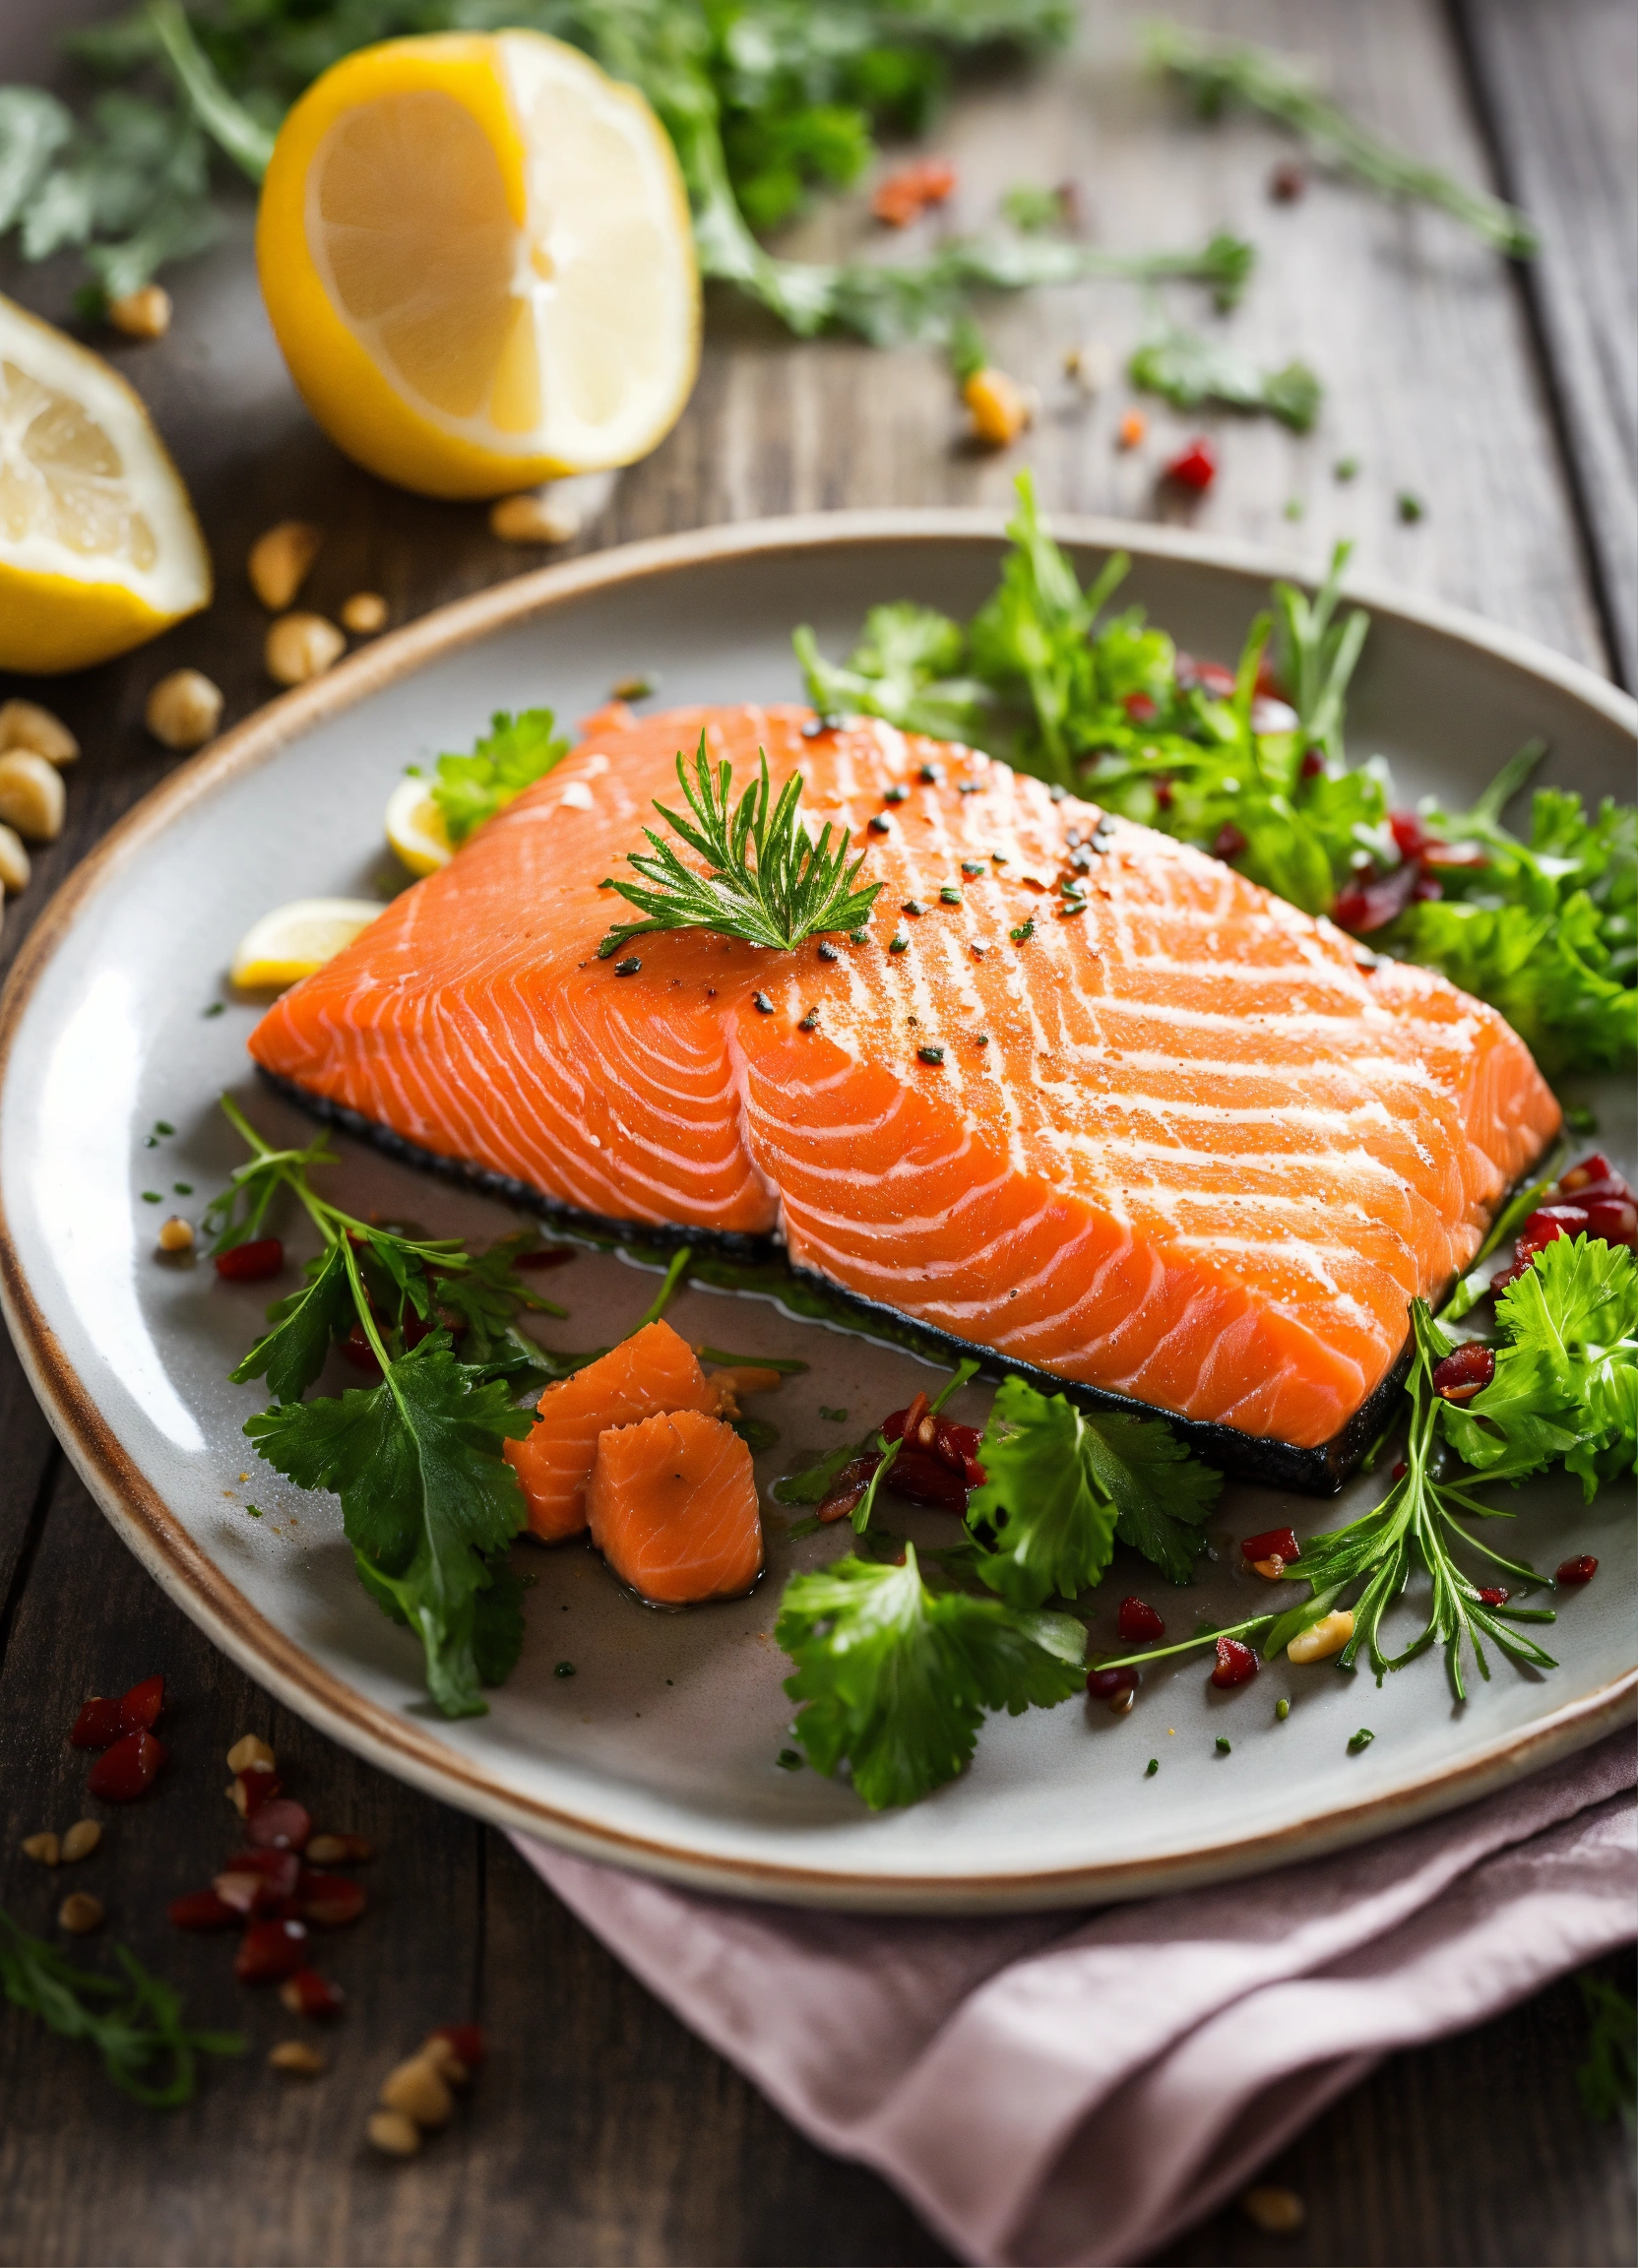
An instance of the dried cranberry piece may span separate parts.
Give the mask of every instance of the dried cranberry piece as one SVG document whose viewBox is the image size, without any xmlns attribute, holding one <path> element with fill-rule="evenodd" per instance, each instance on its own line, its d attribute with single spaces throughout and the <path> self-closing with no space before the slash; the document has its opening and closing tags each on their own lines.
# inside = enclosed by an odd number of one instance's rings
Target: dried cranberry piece
<svg viewBox="0 0 1638 2268">
<path fill-rule="evenodd" d="M 889 1414 L 879 1429 L 882 1438 L 890 1442 L 905 1439 L 907 1435 L 914 1435 L 928 1413 L 928 1397 L 919 1392 L 906 1408 Z"/>
<path fill-rule="evenodd" d="M 1087 1691 L 1092 1697 L 1105 1701 L 1112 1701 L 1125 1692 L 1136 1690 L 1140 1682 L 1138 1670 L 1133 1666 L 1090 1670 L 1087 1680 Z"/>
<path fill-rule="evenodd" d="M 1405 1478 L 1409 1470 L 1408 1462 L 1399 1459 L 1394 1465 L 1391 1472 L 1391 1480 L 1396 1482 Z"/>
<path fill-rule="evenodd" d="M 1390 826 L 1393 838 L 1402 859 L 1415 861 L 1422 858 L 1430 846 L 1432 840 L 1418 815 L 1413 811 L 1401 808 L 1390 812 Z"/>
<path fill-rule="evenodd" d="M 1479 1589 L 1477 1596 L 1479 1600 L 1488 1606 L 1497 1607 L 1506 1604 L 1512 1595 L 1507 1587 L 1485 1587 Z"/>
<path fill-rule="evenodd" d="M 83 1705 L 68 1735 L 71 1745 L 82 1748 L 105 1748 L 119 1738 L 122 1732 L 120 1700 L 116 1697 L 93 1697 Z"/>
<path fill-rule="evenodd" d="M 304 1806 L 289 1797 L 275 1797 L 261 1803 L 247 1815 L 245 1832 L 251 1844 L 266 1849 L 299 1851 L 305 1846 L 312 1832 L 311 1818 Z"/>
<path fill-rule="evenodd" d="M 304 1922 L 295 1919 L 253 1921 L 245 1930 L 234 1961 L 234 1974 L 242 1983 L 263 1983 L 287 1978 L 303 1967 L 308 1934 Z"/>
<path fill-rule="evenodd" d="M 1386 876 L 1357 879 L 1338 894 L 1332 910 L 1332 918 L 1341 926 L 1356 934 L 1367 934 L 1387 925 L 1396 918 L 1412 901 L 1422 878 L 1418 865 L 1406 862 Z"/>
<path fill-rule="evenodd" d="M 1558 1184 L 1560 1191 L 1571 1192 L 1576 1191 L 1588 1183 L 1619 1178 L 1607 1159 L 1602 1153 L 1593 1153 L 1565 1171 Z"/>
<path fill-rule="evenodd" d="M 1638 1231 L 1638 1207 L 1629 1199 L 1603 1196 L 1588 1199 L 1585 1204 L 1588 1235 L 1609 1243 L 1631 1246 Z"/>
<path fill-rule="evenodd" d="M 1458 1405 L 1466 1404 L 1491 1383 L 1496 1368 L 1493 1350 L 1477 1341 L 1467 1341 L 1432 1367 L 1431 1381 L 1434 1392 L 1448 1402 Z"/>
<path fill-rule="evenodd" d="M 1239 829 L 1231 822 L 1226 822 L 1219 830 L 1211 846 L 1212 855 L 1226 862 L 1231 861 L 1248 848 L 1247 840 Z"/>
<path fill-rule="evenodd" d="M 302 1967 L 296 1970 L 281 1984 L 280 2001 L 291 2013 L 321 2019 L 334 2017 L 341 2012 L 345 1996 L 340 1987 L 311 1968 Z"/>
<path fill-rule="evenodd" d="M 1532 1265 L 1532 1255 L 1518 1259 L 1493 1275 L 1490 1281 L 1490 1291 L 1493 1295 L 1500 1295 L 1522 1277 Z"/>
<path fill-rule="evenodd" d="M 1154 724 L 1159 714 L 1158 705 L 1150 694 L 1140 689 L 1123 696 L 1123 706 L 1133 722 L 1142 724 Z"/>
<path fill-rule="evenodd" d="M 830 1492 L 818 1506 L 815 1517 L 822 1524 L 829 1524 L 850 1515 L 863 1496 L 871 1477 L 881 1462 L 880 1452 L 870 1452 L 850 1462 L 837 1477 Z"/>
<path fill-rule="evenodd" d="M 1555 1582 L 1560 1586 L 1576 1587 L 1590 1582 L 1598 1572 L 1599 1560 L 1591 1555 L 1581 1555 L 1564 1560 L 1555 1571 Z"/>
<path fill-rule="evenodd" d="M 1165 1636 L 1165 1622 L 1156 1609 L 1134 1595 L 1121 1600 L 1118 1611 L 1117 1626 L 1120 1637 L 1130 1643 L 1152 1642 Z"/>
<path fill-rule="evenodd" d="M 435 2028 L 430 2037 L 447 2041 L 459 2061 L 472 2072 L 481 2067 L 486 2057 L 486 2041 L 483 2028 L 474 2022 Z"/>
<path fill-rule="evenodd" d="M 225 1869 L 214 1878 L 213 1888 L 222 1903 L 241 1917 L 283 1917 L 291 1910 L 290 1896 L 259 1873 L 243 1870 Z"/>
<path fill-rule="evenodd" d="M 304 1921 L 325 1927 L 342 1926 L 357 1919 L 364 1909 L 365 1893 L 360 1884 L 341 1876 L 319 1872 L 303 1867 L 297 1880 L 294 1895 L 298 1912 Z"/>
<path fill-rule="evenodd" d="M 225 1281 L 248 1282 L 264 1280 L 279 1274 L 284 1266 L 284 1247 L 281 1237 L 271 1236 L 251 1240 L 217 1255 L 215 1261 L 216 1272 Z"/>
<path fill-rule="evenodd" d="M 360 1323 L 355 1320 L 342 1346 L 342 1351 L 346 1359 L 356 1368 L 367 1375 L 377 1377 L 381 1375 L 379 1363 Z"/>
<path fill-rule="evenodd" d="M 160 1673 L 134 1684 L 119 1698 L 120 1732 L 127 1732 L 152 1728 L 163 1710 L 164 1676 Z"/>
<path fill-rule="evenodd" d="M 1196 493 L 1204 492 L 1214 482 L 1218 470 L 1218 461 L 1215 449 L 1207 438 L 1201 436 L 1194 439 L 1166 464 L 1166 477 L 1177 484 Z"/>
<path fill-rule="evenodd" d="M 1277 1531 L 1269 1531 L 1241 1541 L 1240 1548 L 1245 1559 L 1252 1562 L 1276 1557 L 1288 1562 L 1300 1556 L 1300 1546 L 1293 1529 L 1287 1528 Z"/>
<path fill-rule="evenodd" d="M 1256 1654 L 1241 1642 L 1229 1637 L 1219 1637 L 1216 1643 L 1216 1666 L 1211 1674 L 1211 1684 L 1222 1689 L 1236 1687 L 1255 1677 L 1259 1667 Z"/>
<path fill-rule="evenodd" d="M 1153 782 L 1156 806 L 1163 811 L 1168 811 L 1173 807 L 1174 797 L 1171 780 L 1163 777 Z"/>
<path fill-rule="evenodd" d="M 1299 777 L 1305 781 L 1313 780 L 1323 775 L 1325 770 L 1325 761 L 1321 752 L 1315 748 L 1309 748 L 1303 754 L 1299 768 Z"/>
<path fill-rule="evenodd" d="M 280 1896 L 287 1897 L 293 1894 L 301 1868 L 301 1861 L 296 1852 L 277 1849 L 248 1849 L 232 1854 L 225 1862 L 225 1870 L 240 1874 L 256 1875 L 272 1885 Z"/>
<path fill-rule="evenodd" d="M 958 1514 L 966 1512 L 968 1495 L 966 1478 L 935 1457 L 916 1447 L 902 1447 L 888 1472 L 885 1484 L 891 1493 L 906 1501 Z"/>
<path fill-rule="evenodd" d="M 246 1767 L 234 1777 L 239 1796 L 236 1806 L 246 1818 L 253 1814 L 262 1804 L 278 1796 L 281 1792 L 282 1784 L 274 1765 L 253 1764 Z"/>
<path fill-rule="evenodd" d="M 102 1800 L 121 1802 L 135 1800 L 148 1792 L 168 1754 L 162 1743 L 147 1731 L 140 1729 L 121 1737 L 98 1758 L 88 1777 L 88 1791 Z"/>
<path fill-rule="evenodd" d="M 1213 661 L 1202 661 L 1180 652 L 1175 658 L 1175 679 L 1180 688 L 1187 690 L 1197 687 L 1218 700 L 1232 697 L 1236 683 L 1235 672 L 1224 663 Z M 1272 679 L 1266 687 L 1259 675 L 1258 691 L 1279 692 Z"/>
<path fill-rule="evenodd" d="M 182 1895 L 172 1900 L 167 1907 L 168 1919 L 174 1926 L 193 1931 L 215 1930 L 237 1925 L 243 1917 L 224 1902 L 214 1888 Z"/>
</svg>

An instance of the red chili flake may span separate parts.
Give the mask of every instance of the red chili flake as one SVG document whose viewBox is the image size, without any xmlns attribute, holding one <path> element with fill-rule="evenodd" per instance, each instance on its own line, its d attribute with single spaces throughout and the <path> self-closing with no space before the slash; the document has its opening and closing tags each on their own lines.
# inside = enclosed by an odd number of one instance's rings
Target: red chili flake
<svg viewBox="0 0 1638 2268">
<path fill-rule="evenodd" d="M 1459 1405 L 1469 1402 L 1492 1381 L 1496 1369 L 1493 1350 L 1477 1341 L 1468 1341 L 1432 1367 L 1431 1382 L 1435 1393 L 1448 1402 Z"/>
<path fill-rule="evenodd" d="M 1562 1587 L 1576 1587 L 1590 1582 L 1598 1572 L 1599 1560 L 1591 1555 L 1581 1555 L 1564 1560 L 1555 1571 L 1555 1582 Z"/>
<path fill-rule="evenodd" d="M 966 1513 L 969 1487 L 964 1475 L 954 1471 L 940 1459 L 916 1447 L 902 1447 L 887 1473 L 885 1484 L 891 1493 L 906 1501 L 959 1514 Z"/>
<path fill-rule="evenodd" d="M 280 1850 L 301 1851 L 311 1836 L 312 1828 L 311 1816 L 300 1803 L 288 1797 L 275 1797 L 260 1803 L 247 1815 L 245 1831 L 250 1842 L 257 1847 Z"/>
<path fill-rule="evenodd" d="M 93 1697 L 82 1706 L 68 1736 L 71 1744 L 81 1748 L 106 1748 L 119 1738 L 124 1729 L 121 1723 L 121 1703 L 117 1697 Z"/>
<path fill-rule="evenodd" d="M 135 1684 L 119 1698 L 120 1732 L 127 1732 L 152 1728 L 163 1710 L 164 1678 L 161 1672 Z"/>
<path fill-rule="evenodd" d="M 1121 1600 L 1118 1611 L 1117 1624 L 1119 1636 L 1129 1643 L 1152 1642 L 1164 1637 L 1166 1625 L 1156 1609 L 1133 1595 Z"/>
<path fill-rule="evenodd" d="M 837 1477 L 830 1492 L 817 1508 L 815 1516 L 821 1524 L 830 1524 L 850 1515 L 862 1498 L 871 1477 L 881 1462 L 880 1453 L 870 1452 L 850 1462 Z"/>
<path fill-rule="evenodd" d="M 238 1925 L 243 1916 L 224 1903 L 214 1888 L 182 1895 L 170 1901 L 167 1910 L 168 1919 L 174 1926 L 191 1931 L 210 1931 Z"/>
<path fill-rule="evenodd" d="M 1154 724 L 1159 714 L 1158 705 L 1147 692 L 1139 690 L 1129 693 L 1123 697 L 1123 705 L 1129 717 L 1136 723 L 1142 724 Z"/>
<path fill-rule="evenodd" d="M 275 1886 L 282 1897 L 293 1894 L 301 1869 L 301 1860 L 294 1852 L 275 1849 L 246 1849 L 231 1855 L 225 1862 L 225 1869 L 235 1873 L 256 1875 Z"/>
<path fill-rule="evenodd" d="M 1319 749 L 1309 748 L 1303 754 L 1299 768 L 1299 777 L 1305 781 L 1321 777 L 1325 770 L 1325 760 Z"/>
<path fill-rule="evenodd" d="M 278 1275 L 284 1267 L 284 1246 L 281 1238 L 274 1236 L 250 1240 L 218 1255 L 215 1260 L 215 1268 L 220 1277 L 232 1282 L 260 1281 Z"/>
<path fill-rule="evenodd" d="M 257 1872 L 225 1869 L 214 1878 L 214 1890 L 222 1903 L 243 1918 L 260 1917 L 284 1918 L 289 1910 L 289 1896 Z"/>
<path fill-rule="evenodd" d="M 311 1968 L 303 1967 L 284 1979 L 280 1987 L 280 2001 L 290 2013 L 322 2019 L 338 2016 L 346 1998 L 340 1987 Z"/>
<path fill-rule="evenodd" d="M 287 1978 L 303 1968 L 308 1935 L 304 1922 L 294 1919 L 253 1921 L 246 1929 L 234 1960 L 234 1974 L 241 1983 L 266 1983 Z"/>
<path fill-rule="evenodd" d="M 1231 822 L 1226 822 L 1220 829 L 1212 844 L 1212 855 L 1227 862 L 1241 854 L 1248 847 L 1247 840 L 1239 829 Z"/>
<path fill-rule="evenodd" d="M 1611 1196 L 1586 1198 L 1585 1205 L 1589 1235 L 1608 1243 L 1631 1246 L 1638 1235 L 1638 1208 L 1630 1199 Z"/>
<path fill-rule="evenodd" d="M 471 2071 L 480 2068 L 486 2059 L 486 2041 L 483 2028 L 474 2022 L 436 2028 L 429 2037 L 448 2041 L 458 2060 Z"/>
<path fill-rule="evenodd" d="M 144 1729 L 124 1735 L 101 1754 L 90 1772 L 87 1784 L 90 1794 L 103 1800 L 119 1802 L 133 1801 L 147 1793 L 168 1755 L 162 1743 Z"/>
<path fill-rule="evenodd" d="M 1268 1531 L 1248 1539 L 1242 1539 L 1240 1546 L 1243 1556 L 1251 1562 L 1277 1557 L 1284 1561 L 1296 1560 L 1300 1554 L 1300 1546 L 1293 1529 L 1287 1528 L 1277 1531 Z"/>
<path fill-rule="evenodd" d="M 1198 436 L 1166 464 L 1166 476 L 1174 483 L 1197 493 L 1203 492 L 1210 487 L 1217 474 L 1218 463 L 1216 452 L 1209 440 Z"/>
<path fill-rule="evenodd" d="M 1511 1595 L 1510 1590 L 1505 1587 L 1486 1587 L 1479 1589 L 1477 1596 L 1481 1603 L 1492 1607 L 1499 1607 L 1507 1603 Z"/>
<path fill-rule="evenodd" d="M 302 1919 L 311 1923 L 326 1927 L 342 1926 L 357 1919 L 364 1909 L 366 1893 L 359 1884 L 342 1876 L 319 1872 L 303 1867 L 300 1872 L 294 1892 L 297 1909 Z"/>
<path fill-rule="evenodd" d="M 1161 778 L 1154 783 L 1154 791 L 1157 808 L 1162 811 L 1168 811 L 1172 808 L 1174 799 L 1172 784 L 1169 779 Z"/>
<path fill-rule="evenodd" d="M 360 1322 L 354 1321 L 342 1345 L 342 1351 L 346 1359 L 354 1367 L 367 1375 L 378 1377 L 382 1374 L 378 1360 Z"/>
<path fill-rule="evenodd" d="M 1211 1681 L 1214 1686 L 1225 1689 L 1235 1687 L 1255 1677 L 1259 1667 L 1256 1654 L 1241 1642 L 1229 1637 L 1219 1637 L 1216 1643 L 1216 1666 L 1211 1674 Z"/>
<path fill-rule="evenodd" d="M 576 1249 L 572 1247 L 556 1247 L 546 1246 L 520 1255 L 512 1263 L 514 1271 L 524 1273 L 553 1269 L 567 1263 L 576 1257 Z"/>
<path fill-rule="evenodd" d="M 281 1795 L 282 1783 L 274 1766 L 261 1764 L 251 1764 L 242 1769 L 234 1778 L 240 1798 L 236 1806 L 247 1820 L 259 1807 Z"/>
<path fill-rule="evenodd" d="M 870 207 L 875 218 L 887 225 L 902 227 L 909 225 L 929 206 L 945 202 L 957 187 L 957 169 L 945 159 L 921 158 L 888 176 L 876 187 Z"/>
<path fill-rule="evenodd" d="M 1114 1701 L 1122 1694 L 1137 1689 L 1140 1681 L 1138 1670 L 1130 1666 L 1090 1670 L 1087 1680 L 1087 1691 L 1092 1697 L 1108 1702 Z"/>
</svg>

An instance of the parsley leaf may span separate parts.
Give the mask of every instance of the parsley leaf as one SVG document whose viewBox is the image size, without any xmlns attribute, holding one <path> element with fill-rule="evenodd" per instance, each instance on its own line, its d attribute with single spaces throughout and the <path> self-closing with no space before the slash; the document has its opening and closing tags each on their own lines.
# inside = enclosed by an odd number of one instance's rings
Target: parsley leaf
<svg viewBox="0 0 1638 2268">
<path fill-rule="evenodd" d="M 470 754 L 441 753 L 429 794 L 441 813 L 452 844 L 461 846 L 476 828 L 550 771 L 568 751 L 569 740 L 554 733 L 554 715 L 550 710 L 536 709 L 514 714 L 494 712 L 488 735 L 480 736 Z"/>
<path fill-rule="evenodd" d="M 788 1582 L 774 1634 L 797 1666 L 785 1690 L 802 1705 L 793 1730 L 815 1768 L 832 1775 L 847 1760 L 854 1788 L 873 1809 L 910 1803 L 958 1775 L 971 1759 L 985 1711 L 1004 1708 L 1013 1715 L 1069 1698 L 1083 1683 L 1084 1629 L 1069 1616 L 1021 1613 L 1001 1602 L 957 1592 L 935 1593 L 922 1579 L 914 1544 L 907 1544 L 902 1567 L 849 1556 Z"/>
<path fill-rule="evenodd" d="M 1169 328 L 1139 346 L 1130 359 L 1127 372 L 1134 387 L 1161 395 L 1178 409 L 1191 409 L 1212 401 L 1244 411 L 1266 411 L 1298 432 L 1307 432 L 1315 422 L 1323 397 L 1322 383 L 1307 365 L 1295 359 L 1277 371 L 1262 371 L 1242 350 L 1226 342 L 1179 328 Z"/>
<path fill-rule="evenodd" d="M 277 1402 L 298 1403 L 322 1370 L 333 1341 L 346 1336 L 353 1317 L 351 1287 L 339 1241 L 306 1266 L 308 1280 L 303 1288 L 275 1303 L 268 1313 L 271 1327 L 228 1375 L 233 1383 L 244 1383 L 264 1375 Z"/>
<path fill-rule="evenodd" d="M 821 656 L 812 630 L 804 625 L 793 633 L 792 644 L 805 675 L 812 704 L 820 715 L 854 713 L 883 718 L 905 729 L 944 739 L 975 742 L 980 737 L 984 713 L 993 703 L 993 695 L 979 680 L 962 675 L 967 640 L 960 624 L 932 610 L 902 602 L 873 608 L 866 614 L 858 645 L 848 665 L 831 664 Z"/>
</svg>

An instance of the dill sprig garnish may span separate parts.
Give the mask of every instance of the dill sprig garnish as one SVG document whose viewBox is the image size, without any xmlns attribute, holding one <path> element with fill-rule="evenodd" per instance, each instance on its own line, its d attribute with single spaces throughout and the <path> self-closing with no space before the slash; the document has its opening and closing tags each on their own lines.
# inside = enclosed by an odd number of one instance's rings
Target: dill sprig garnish
<svg viewBox="0 0 1638 2268">
<path fill-rule="evenodd" d="M 684 863 L 670 844 L 652 828 L 644 831 L 653 853 L 627 852 L 628 862 L 650 887 L 613 880 L 612 887 L 648 918 L 612 928 L 598 950 L 606 959 L 636 936 L 695 927 L 778 951 L 792 951 L 812 935 L 860 930 L 882 885 L 854 887 L 865 853 L 847 864 L 850 836 L 845 828 L 834 850 L 828 822 L 815 843 L 796 818 L 804 781 L 796 773 L 773 800 L 766 754 L 760 752 L 760 774 L 730 810 L 732 769 L 725 759 L 713 772 L 702 733 L 692 772 L 680 751 L 675 768 L 693 822 L 656 801 L 655 808 L 676 836 L 707 862 L 704 873 Z"/>
</svg>

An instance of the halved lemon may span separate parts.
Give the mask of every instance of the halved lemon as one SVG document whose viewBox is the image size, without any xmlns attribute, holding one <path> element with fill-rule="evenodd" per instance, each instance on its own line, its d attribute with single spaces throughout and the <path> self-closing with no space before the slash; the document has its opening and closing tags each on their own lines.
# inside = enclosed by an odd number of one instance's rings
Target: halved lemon
<svg viewBox="0 0 1638 2268">
<path fill-rule="evenodd" d="M 445 33 L 387 41 L 345 58 L 315 83 L 284 122 L 261 194 L 256 251 L 268 313 L 295 382 L 318 422 L 350 457 L 399 485 L 439 496 L 490 496 L 563 474 L 628 464 L 654 448 L 682 412 L 698 367 L 699 285 L 686 192 L 670 142 L 642 94 L 609 79 L 582 53 L 538 32 Z"/>
<path fill-rule="evenodd" d="M 210 602 L 211 563 L 184 486 L 137 395 L 103 359 L 6 298 L 0 296 L 0 668 L 53 674 L 97 663 L 141 644 Z"/>
<path fill-rule="evenodd" d="M 384 910 L 380 903 L 339 898 L 315 898 L 291 902 L 262 916 L 242 938 L 230 966 L 230 982 L 245 990 L 283 989 L 317 971 L 353 941 Z"/>
<path fill-rule="evenodd" d="M 448 863 L 454 852 L 441 810 L 432 798 L 423 780 L 408 777 L 394 789 L 385 811 L 385 834 L 390 847 L 411 872 L 421 877 Z"/>
</svg>

